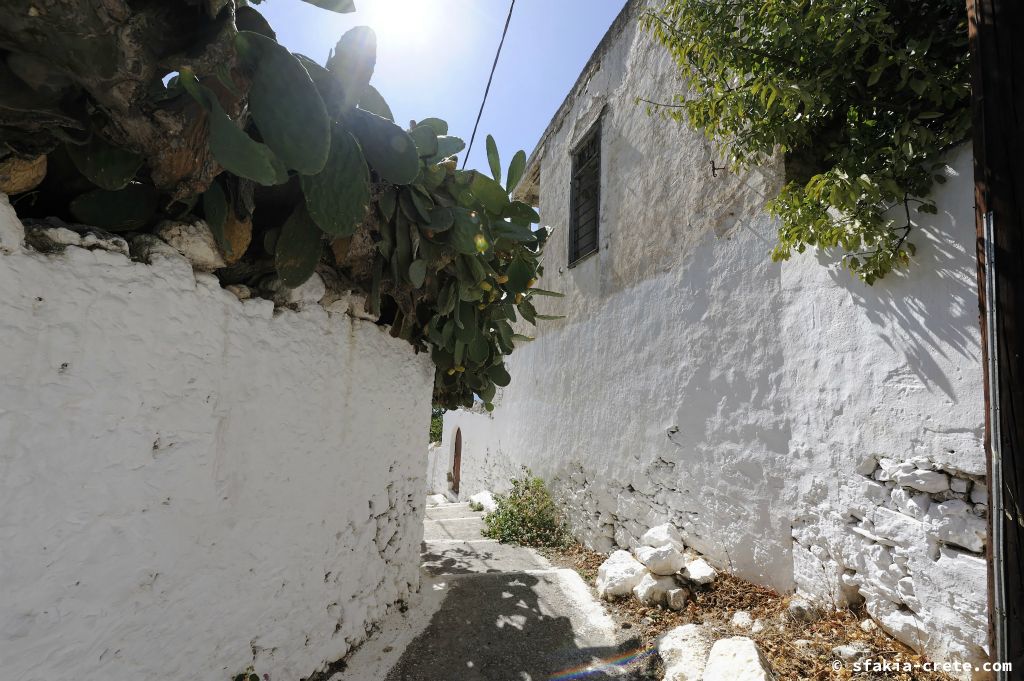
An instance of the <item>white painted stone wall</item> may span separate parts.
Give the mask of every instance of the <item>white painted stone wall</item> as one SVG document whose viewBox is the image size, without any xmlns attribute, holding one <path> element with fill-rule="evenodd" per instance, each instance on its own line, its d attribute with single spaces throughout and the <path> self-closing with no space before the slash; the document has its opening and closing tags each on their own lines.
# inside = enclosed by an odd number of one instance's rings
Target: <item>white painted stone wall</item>
<svg viewBox="0 0 1024 681">
<path fill-rule="evenodd" d="M 427 494 L 444 494 L 453 500 L 467 501 L 472 494 L 489 488 L 492 480 L 506 481 L 513 476 L 514 470 L 509 460 L 499 451 L 493 430 L 494 418 L 480 406 L 470 411 L 464 410 L 445 413 L 445 429 L 442 436 L 442 442 L 428 447 Z M 460 422 L 463 445 L 460 487 L 457 495 L 452 488 L 452 482 L 456 441 L 455 430 L 449 427 L 455 417 Z M 466 458 L 470 451 L 473 458 L 472 463 L 467 465 Z M 467 449 L 467 441 L 472 443 Z"/>
<path fill-rule="evenodd" d="M 668 520 L 680 527 L 688 543 L 717 565 L 749 579 L 838 604 L 863 598 L 872 616 L 901 640 L 939 660 L 984 659 L 986 609 L 983 402 L 975 273 L 971 156 L 965 147 L 950 156 L 949 182 L 937 192 L 938 216 L 917 215 L 912 239 L 919 249 L 911 267 L 868 288 L 817 254 L 808 253 L 780 265 L 767 258 L 778 226 L 762 210 L 764 199 L 780 185 L 779 168 L 738 175 L 711 169 L 712 149 L 700 133 L 647 114 L 634 97 L 665 101 L 683 89 L 665 52 L 636 30 L 634 1 L 601 46 L 539 146 L 539 207 L 543 222 L 556 228 L 546 251 L 541 287 L 566 293 L 565 299 L 540 299 L 540 312 L 567 315 L 565 320 L 541 322 L 536 341 L 517 348 L 507 363 L 513 378 L 493 414 L 448 412 L 440 452 L 450 452 L 455 428 L 463 431 L 462 497 L 486 488 L 500 492 L 522 464 L 552 482 L 579 537 L 596 550 L 635 546 L 646 528 Z M 601 251 L 571 268 L 566 265 L 571 149 L 602 111 Z"/>
<path fill-rule="evenodd" d="M 70 246 L 61 254 L 43 254 L 21 247 L 18 219 L 0 194 L 0 514 L 0 656 L 5 680 L 196 679 L 226 681 L 249 666 L 274 681 L 298 681 L 347 654 L 388 611 L 401 605 L 418 586 L 418 555 L 422 531 L 424 471 L 422 440 L 428 426 L 433 372 L 428 359 L 374 325 L 312 305 L 297 311 L 276 310 L 268 300 L 240 301 L 179 257 L 156 257 L 151 265 L 133 261 L 121 253 Z"/>
</svg>

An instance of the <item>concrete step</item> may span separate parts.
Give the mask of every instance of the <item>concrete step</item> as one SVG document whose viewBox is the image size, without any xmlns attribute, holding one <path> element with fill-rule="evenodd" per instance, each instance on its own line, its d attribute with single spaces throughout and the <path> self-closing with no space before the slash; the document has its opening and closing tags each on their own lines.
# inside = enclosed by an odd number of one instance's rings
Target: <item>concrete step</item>
<svg viewBox="0 0 1024 681">
<path fill-rule="evenodd" d="M 469 517 L 434 520 L 427 519 L 424 523 L 424 540 L 478 540 L 483 538 L 481 533 L 485 526 L 482 517 Z"/>
<path fill-rule="evenodd" d="M 493 540 L 449 541 L 424 541 L 422 551 L 423 569 L 429 574 L 434 576 L 541 570 L 552 568 L 550 563 L 534 551 L 520 547 L 499 543 Z"/>
<path fill-rule="evenodd" d="M 460 504 L 448 504 L 431 507 L 426 508 L 426 519 L 431 520 L 441 520 L 453 518 L 482 517 L 485 513 L 470 510 L 469 504 L 458 503 Z"/>
</svg>

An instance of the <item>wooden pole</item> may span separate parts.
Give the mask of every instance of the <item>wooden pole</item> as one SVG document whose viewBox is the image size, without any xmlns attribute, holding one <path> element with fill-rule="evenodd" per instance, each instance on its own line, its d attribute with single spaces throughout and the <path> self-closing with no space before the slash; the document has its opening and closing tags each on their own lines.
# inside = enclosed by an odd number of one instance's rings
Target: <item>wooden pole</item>
<svg viewBox="0 0 1024 681">
<path fill-rule="evenodd" d="M 1024 673 L 1024 509 L 1021 502 L 1024 489 L 1024 86 L 1024 3 L 1019 0 L 967 0 L 972 64 L 972 94 L 978 274 L 986 400 L 986 444 L 990 487 L 989 598 L 993 662 L 1012 663 L 1014 671 L 1000 674 L 999 678 L 1020 678 Z"/>
</svg>

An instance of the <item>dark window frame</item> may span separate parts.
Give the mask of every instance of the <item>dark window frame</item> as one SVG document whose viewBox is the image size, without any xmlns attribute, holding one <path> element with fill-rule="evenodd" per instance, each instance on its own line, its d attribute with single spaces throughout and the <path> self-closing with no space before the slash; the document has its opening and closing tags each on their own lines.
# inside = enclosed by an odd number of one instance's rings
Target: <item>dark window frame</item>
<svg viewBox="0 0 1024 681">
<path fill-rule="evenodd" d="M 600 224 L 601 212 L 600 207 L 601 193 L 602 121 L 600 117 L 591 127 L 571 151 L 572 160 L 571 171 L 568 264 L 570 268 L 600 250 Z M 581 208 L 579 190 L 582 183 L 593 185 L 594 197 Z M 587 152 L 596 139 L 596 149 L 589 158 L 581 160 L 581 154 Z M 593 211 L 593 216 L 588 215 L 582 225 L 579 220 L 580 213 Z M 581 228 L 588 228 L 583 237 L 584 246 L 580 247 Z M 589 229 L 592 220 L 594 229 Z"/>
</svg>

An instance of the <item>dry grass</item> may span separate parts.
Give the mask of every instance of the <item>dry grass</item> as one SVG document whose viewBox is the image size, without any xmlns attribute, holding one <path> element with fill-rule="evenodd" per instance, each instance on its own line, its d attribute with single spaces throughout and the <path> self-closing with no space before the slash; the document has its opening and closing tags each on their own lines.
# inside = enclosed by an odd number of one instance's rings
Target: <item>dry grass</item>
<svg viewBox="0 0 1024 681">
<path fill-rule="evenodd" d="M 794 620 L 787 612 L 790 597 L 727 574 L 721 574 L 713 585 L 694 589 L 694 597 L 682 612 L 647 606 L 632 598 L 619 599 L 608 604 L 608 610 L 624 629 L 631 629 L 646 647 L 653 647 L 661 634 L 681 624 L 700 623 L 711 628 L 717 638 L 745 634 L 756 641 L 779 679 L 889 679 L 895 681 L 946 681 L 954 678 L 944 673 L 920 671 L 920 665 L 927 660 L 878 629 L 864 632 L 859 625 L 868 616 L 860 609 L 846 609 L 823 613 L 819 619 L 811 623 Z M 873 651 L 872 660 L 916 664 L 915 671 L 864 671 L 853 673 L 851 662 L 836 670 L 832 648 L 849 644 L 864 644 Z M 605 556 L 576 545 L 565 549 L 546 549 L 543 554 L 555 564 L 575 569 L 591 587 Z M 734 629 L 730 624 L 733 614 L 741 609 L 766 625 L 758 634 Z"/>
</svg>

